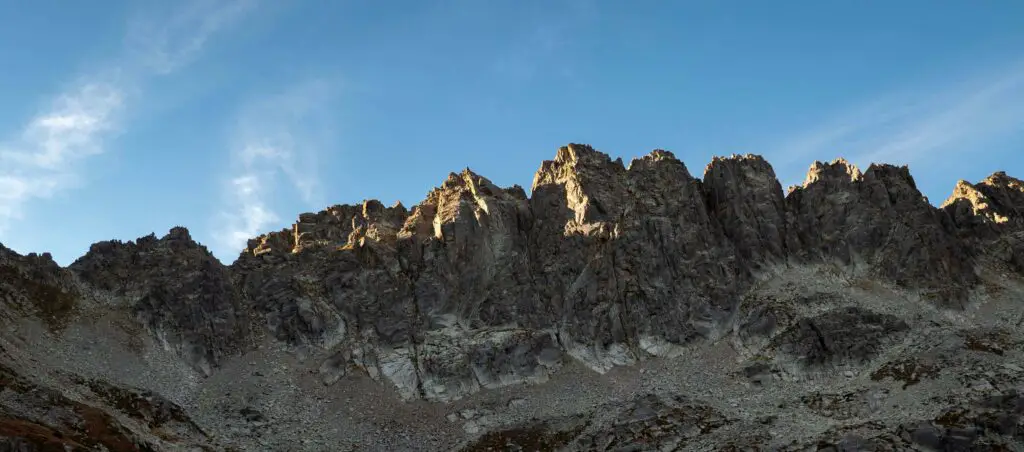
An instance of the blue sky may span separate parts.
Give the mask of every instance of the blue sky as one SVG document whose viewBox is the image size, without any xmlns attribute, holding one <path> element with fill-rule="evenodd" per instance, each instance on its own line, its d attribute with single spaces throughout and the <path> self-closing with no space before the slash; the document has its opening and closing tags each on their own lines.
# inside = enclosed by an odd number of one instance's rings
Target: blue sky
<svg viewBox="0 0 1024 452">
<path fill-rule="evenodd" d="M 529 185 L 539 164 L 567 142 L 584 142 L 627 161 L 657 148 L 672 150 L 698 177 L 713 155 L 756 153 L 769 157 L 784 186 L 801 182 L 810 162 L 844 156 L 865 168 L 872 161 L 910 165 L 922 191 L 937 205 L 949 194 L 958 178 L 976 181 L 997 170 L 1024 175 L 1024 2 L 848 1 L 734 1 L 464 0 L 361 2 L 337 0 L 255 1 L 222 0 L 134 1 L 0 0 L 0 242 L 22 253 L 51 251 L 59 263 L 68 264 L 97 240 L 127 240 L 182 224 L 224 261 L 233 261 L 248 237 L 289 225 L 299 213 L 369 198 L 414 205 L 450 172 L 468 167 L 502 185 Z"/>
</svg>

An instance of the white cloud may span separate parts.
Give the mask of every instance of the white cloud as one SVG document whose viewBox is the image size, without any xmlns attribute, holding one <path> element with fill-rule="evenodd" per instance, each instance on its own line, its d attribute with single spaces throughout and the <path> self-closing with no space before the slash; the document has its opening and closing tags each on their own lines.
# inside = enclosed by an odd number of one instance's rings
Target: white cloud
<svg viewBox="0 0 1024 452">
<path fill-rule="evenodd" d="M 84 161 L 91 156 L 103 153 L 105 143 L 119 128 L 135 86 L 154 74 L 165 74 L 182 67 L 196 57 L 212 35 L 235 20 L 248 9 L 251 2 L 195 0 L 182 6 L 161 21 L 153 21 L 143 28 L 137 20 L 130 24 L 127 34 L 129 46 L 107 71 L 82 76 L 57 95 L 15 135 L 0 142 L 0 234 L 4 233 L 12 221 L 23 218 L 25 204 L 34 199 L 46 199 L 79 183 Z"/>
<path fill-rule="evenodd" d="M 35 153 L 21 154 L 34 166 L 46 169 L 57 169 L 71 161 L 103 151 L 98 140 L 103 134 L 113 131 L 116 117 L 124 103 L 124 95 L 119 89 L 109 84 L 88 82 L 76 87 L 76 92 L 66 93 L 58 98 L 52 108 L 30 121 L 23 133 L 23 142 L 38 146 Z"/>
<path fill-rule="evenodd" d="M 955 152 L 980 150 L 984 143 L 1024 130 L 1024 63 L 1019 63 L 967 78 L 963 81 L 922 86 L 879 98 L 820 124 L 777 147 L 771 152 L 773 160 L 784 166 L 798 163 L 803 164 L 812 159 L 827 160 L 843 154 L 858 165 L 874 163 L 907 164 L 940 157 Z"/>
<path fill-rule="evenodd" d="M 78 178 L 75 170 L 82 160 L 92 155 L 102 152 L 103 139 L 116 129 L 116 122 L 124 104 L 123 92 L 110 84 L 98 82 L 81 82 L 69 91 L 58 96 L 50 106 L 28 122 L 19 136 L 0 146 L 0 233 L 6 230 L 12 220 L 22 219 L 24 204 L 30 200 L 48 198 L 60 190 L 73 186 Z"/>
<path fill-rule="evenodd" d="M 880 143 L 877 149 L 867 151 L 862 159 L 871 161 L 890 160 L 903 160 L 897 163 L 904 163 L 941 152 L 969 149 L 971 144 L 1024 128 L 1024 65 L 1017 65 L 1007 72 L 994 77 L 984 77 L 972 82 L 962 90 L 954 91 L 948 96 L 939 96 L 939 101 L 931 105 L 925 105 L 921 112 Z"/>
<path fill-rule="evenodd" d="M 262 182 L 273 175 L 265 173 L 258 176 L 256 172 L 249 172 L 228 181 L 228 191 L 232 196 L 230 200 L 243 210 L 242 215 L 230 216 L 231 226 L 221 241 L 238 245 L 240 250 L 250 238 L 256 237 L 269 224 L 279 221 L 279 217 L 271 211 L 264 200 L 267 195 Z"/>
<path fill-rule="evenodd" d="M 234 258 L 246 245 L 248 240 L 265 232 L 282 218 L 269 206 L 282 190 L 280 184 L 283 180 L 309 207 L 317 208 L 320 202 L 317 160 L 321 150 L 330 140 L 330 125 L 325 121 L 329 116 L 327 109 L 333 97 L 333 85 L 321 79 L 297 84 L 280 94 L 253 102 L 241 111 L 230 134 L 231 165 L 223 182 L 225 207 L 215 216 L 218 256 Z"/>
</svg>

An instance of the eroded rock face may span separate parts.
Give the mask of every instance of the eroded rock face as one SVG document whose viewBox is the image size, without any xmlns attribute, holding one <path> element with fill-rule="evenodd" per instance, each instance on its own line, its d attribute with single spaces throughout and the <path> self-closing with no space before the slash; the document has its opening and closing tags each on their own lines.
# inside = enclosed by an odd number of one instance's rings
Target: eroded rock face
<svg viewBox="0 0 1024 452">
<path fill-rule="evenodd" d="M 1004 172 L 999 171 L 993 174 L 974 187 L 991 201 L 991 206 L 982 210 L 991 216 L 991 220 L 996 223 L 1005 224 L 1018 228 L 1024 227 L 1024 181 L 1009 176 Z"/>
<path fill-rule="evenodd" d="M 525 226 L 532 220 L 522 191 L 501 189 L 485 179 L 467 170 L 461 174 L 453 174 L 420 205 L 406 223 L 401 233 L 403 268 L 414 285 L 414 297 L 419 318 L 417 322 L 428 330 L 443 328 L 473 329 L 487 327 L 542 327 L 547 319 L 539 311 L 530 277 Z"/>
<path fill-rule="evenodd" d="M 150 235 L 135 242 L 101 242 L 69 268 L 87 285 L 121 298 L 156 335 L 206 373 L 257 329 L 288 345 L 331 354 L 319 369 L 328 384 L 355 370 L 392 383 L 406 396 L 448 400 L 484 388 L 543 379 L 561 364 L 563 352 L 600 373 L 651 356 L 673 356 L 690 341 L 727 335 L 736 320 L 748 341 L 760 336 L 763 345 L 779 319 L 765 306 L 748 305 L 738 319 L 734 314 L 755 276 L 779 265 L 828 263 L 918 291 L 943 306 L 961 306 L 975 282 L 975 257 L 964 236 L 1003 243 L 1007 262 L 1018 262 L 1022 242 L 1011 236 L 1021 219 L 1021 182 L 1000 173 L 975 186 L 962 183 L 943 211 L 932 207 L 920 194 L 906 167 L 874 164 L 864 173 L 846 161 L 813 164 L 803 185 L 784 197 L 771 165 L 756 155 L 715 158 L 699 181 L 669 152 L 658 149 L 626 166 L 587 145 L 570 144 L 539 168 L 529 198 L 520 187 L 503 189 L 471 171 L 453 173 L 412 210 L 371 200 L 358 205 L 336 205 L 318 213 L 302 214 L 291 228 L 254 238 L 230 269 L 221 265 L 181 227 L 160 239 Z"/>
<path fill-rule="evenodd" d="M 371 208 L 338 207 L 318 215 L 304 215 L 290 233 L 271 234 L 253 242 L 234 267 L 246 297 L 268 316 L 270 329 L 282 340 L 338 350 L 322 367 L 325 381 L 334 381 L 353 367 L 392 382 L 406 396 L 445 399 L 486 388 L 527 381 L 542 381 L 561 364 L 563 350 L 599 372 L 651 355 L 670 355 L 678 345 L 715 333 L 721 320 L 729 315 L 738 280 L 733 269 L 736 258 L 716 222 L 708 215 L 701 185 L 672 154 L 661 150 L 633 162 L 629 169 L 587 146 L 573 145 L 561 149 L 555 160 L 544 163 L 535 180 L 533 199 L 527 199 L 521 188 L 503 189 L 469 171 L 452 175 L 408 214 L 400 230 L 393 222 L 403 214 L 382 215 L 384 226 L 367 215 Z M 346 237 L 346 243 L 310 239 L 302 246 L 302 237 Z M 384 231 L 374 234 L 358 234 L 360 229 Z M 323 340 L 328 331 L 334 339 Z"/>
<path fill-rule="evenodd" d="M 586 145 L 571 145 L 561 149 L 555 159 L 544 163 L 535 178 L 531 204 L 536 220 L 531 236 L 540 295 L 554 305 L 562 342 L 573 356 L 602 372 L 615 365 L 628 364 L 645 355 L 671 355 L 676 346 L 697 338 L 715 335 L 718 322 L 730 312 L 738 283 L 735 268 L 735 252 L 707 212 L 700 184 L 670 152 L 656 151 L 632 162 L 628 169 Z"/>
<path fill-rule="evenodd" d="M 527 381 L 543 381 L 550 370 L 559 367 L 560 357 L 554 335 L 543 330 L 551 321 L 543 305 L 539 303 L 531 279 L 526 232 L 532 220 L 522 188 L 503 189 L 468 170 L 450 177 L 409 213 L 402 207 L 384 208 L 376 201 L 367 201 L 362 207 L 338 206 L 316 215 L 303 215 L 290 233 L 272 234 L 255 241 L 234 266 L 244 294 L 267 319 L 271 331 L 282 341 L 331 349 L 334 356 L 323 363 L 320 370 L 325 382 L 331 383 L 353 368 L 394 384 L 404 396 L 446 400 L 485 388 Z"/>
</svg>

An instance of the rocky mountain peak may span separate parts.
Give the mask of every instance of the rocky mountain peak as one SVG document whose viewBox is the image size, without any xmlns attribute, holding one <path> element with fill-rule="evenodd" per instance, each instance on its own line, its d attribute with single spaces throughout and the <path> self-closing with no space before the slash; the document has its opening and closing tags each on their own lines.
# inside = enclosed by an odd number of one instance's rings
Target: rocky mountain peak
<svg viewBox="0 0 1024 452">
<path fill-rule="evenodd" d="M 768 161 L 762 156 L 758 154 L 746 153 L 748 154 L 732 154 L 728 156 L 713 156 L 711 161 L 705 167 L 703 175 L 706 179 L 710 174 L 714 174 L 716 170 L 720 170 L 724 168 L 749 168 L 745 171 L 765 172 L 770 171 L 774 175 L 774 170 Z"/>
<path fill-rule="evenodd" d="M 897 166 L 885 164 L 872 164 L 864 174 L 862 180 L 862 186 L 869 192 L 868 197 L 874 197 L 875 202 L 893 205 L 904 203 L 908 203 L 922 208 L 926 205 L 930 208 L 930 204 L 917 188 L 916 184 L 907 166 Z"/>
<path fill-rule="evenodd" d="M 1024 181 L 1007 175 L 1005 172 L 1000 171 L 986 178 L 977 185 L 978 190 L 986 194 L 993 203 L 993 209 L 999 212 L 1010 221 L 1019 224 L 1024 223 Z"/>
<path fill-rule="evenodd" d="M 1002 172 L 997 172 L 976 184 L 961 180 L 956 185 L 951 195 L 942 205 L 942 210 L 948 215 L 957 235 L 962 242 L 971 244 L 974 254 L 1018 271 L 1024 271 L 1024 183 L 1018 179 L 1009 176 Z"/>
<path fill-rule="evenodd" d="M 571 144 L 559 149 L 554 159 L 544 161 L 535 175 L 532 187 L 534 191 L 541 185 L 564 183 L 573 180 L 577 183 L 588 183 L 591 178 L 595 179 L 595 182 L 610 177 L 614 174 L 621 174 L 626 170 L 620 159 L 612 160 L 609 155 L 596 150 L 589 145 Z"/>
<path fill-rule="evenodd" d="M 612 161 L 607 154 L 597 151 L 588 145 L 570 144 L 559 149 L 554 160 L 544 161 L 535 176 L 532 188 L 533 204 L 539 208 L 546 205 L 559 210 L 567 209 L 572 215 L 573 227 L 582 227 L 587 230 L 595 229 L 597 223 L 611 221 L 617 210 L 623 207 L 619 201 L 625 191 L 624 181 L 626 170 L 620 158 Z"/>
<path fill-rule="evenodd" d="M 862 174 L 858 167 L 843 158 L 838 158 L 829 163 L 816 161 L 811 165 L 805 178 L 804 187 L 814 183 L 843 184 L 847 184 L 855 182 L 861 179 Z"/>
<path fill-rule="evenodd" d="M 704 170 L 703 188 L 710 213 L 722 227 L 725 234 L 735 245 L 741 257 L 753 267 L 766 263 L 785 259 L 789 232 L 785 202 L 780 184 L 771 165 L 760 155 L 747 154 L 728 157 L 715 157 Z"/>
<path fill-rule="evenodd" d="M 192 239 L 192 238 L 188 229 L 182 226 L 177 226 L 170 229 L 168 234 L 162 240 L 169 240 L 179 242 L 184 242 L 192 244 L 196 243 Z"/>
<path fill-rule="evenodd" d="M 468 168 L 459 173 L 450 173 L 449 177 L 444 181 L 440 187 L 436 189 L 427 197 L 428 202 L 447 197 L 450 198 L 452 193 L 456 193 L 460 196 L 467 196 L 473 199 L 496 196 L 500 197 L 508 195 L 508 193 L 494 184 L 488 179 L 477 174 Z"/>
<path fill-rule="evenodd" d="M 610 157 L 605 153 L 599 151 L 587 144 L 572 143 L 559 148 L 553 161 L 560 163 L 574 165 L 596 165 L 600 166 L 611 162 Z M 615 160 L 621 164 L 620 159 Z"/>
<path fill-rule="evenodd" d="M 177 351 L 189 363 L 208 375 L 224 355 L 234 351 L 246 330 L 239 298 L 232 288 L 228 269 L 217 260 L 207 248 L 192 240 L 187 228 L 175 227 L 159 240 L 152 234 L 135 241 L 123 242 L 115 240 L 94 244 L 87 253 L 68 267 L 83 283 L 122 301 L 154 336 L 161 337 L 166 347 Z"/>
<path fill-rule="evenodd" d="M 869 177 L 883 181 L 889 185 L 899 185 L 913 190 L 917 190 L 916 183 L 913 178 L 907 165 L 898 166 L 889 164 L 872 163 L 863 175 L 864 179 Z"/>
<path fill-rule="evenodd" d="M 972 184 L 966 180 L 960 179 L 955 185 L 952 194 L 945 200 L 941 206 L 942 207 L 953 204 L 961 199 L 966 200 L 972 203 L 987 203 L 987 197 Z"/>
<path fill-rule="evenodd" d="M 649 171 L 658 171 L 657 168 L 672 168 L 667 171 L 675 172 L 681 170 L 677 175 L 687 180 L 693 180 L 692 176 L 689 172 L 684 163 L 677 158 L 672 152 L 659 149 L 656 149 L 641 157 L 632 160 L 626 169 L 627 179 L 634 179 L 641 174 L 650 174 Z"/>
<path fill-rule="evenodd" d="M 76 310 L 80 308 L 81 295 L 79 288 L 75 285 L 71 274 L 54 262 L 50 253 L 32 253 L 22 256 L 0 244 L 0 321 L 25 316 L 35 316 L 40 319 L 52 330 L 56 331 L 64 328 Z"/>
<path fill-rule="evenodd" d="M 678 161 L 677 157 L 671 152 L 666 150 L 660 149 L 655 149 L 641 159 L 644 160 L 660 161 L 664 160 L 673 161 Z"/>
<path fill-rule="evenodd" d="M 951 195 L 942 205 L 953 217 L 957 224 L 965 225 L 980 226 L 979 222 L 988 224 L 993 227 L 1003 228 L 1024 226 L 1024 181 L 1008 176 L 1003 172 L 997 172 L 975 185 L 963 180 L 958 181 Z"/>
<path fill-rule="evenodd" d="M 529 197 L 522 187 L 503 188 L 469 169 L 451 173 L 412 208 L 371 200 L 300 214 L 291 227 L 254 237 L 234 265 L 223 266 L 182 227 L 130 241 L 101 241 L 65 270 L 45 255 L 21 256 L 0 246 L 0 324 L 43 320 L 57 349 L 86 341 L 97 319 L 115 319 L 136 340 L 121 353 L 134 357 L 125 368 L 146 369 L 136 381 L 156 381 L 209 425 L 231 427 L 222 434 L 245 449 L 294 449 L 296 444 L 252 442 L 250 432 L 308 432 L 346 441 L 355 427 L 380 437 L 383 424 L 413 432 L 452 430 L 475 451 L 517 444 L 527 449 L 562 444 L 574 451 L 647 442 L 712 451 L 740 436 L 768 443 L 781 425 L 811 448 L 834 443 L 854 417 L 881 421 L 857 425 L 858 432 L 879 432 L 897 451 L 931 429 L 885 423 L 930 418 L 955 397 L 1015 381 L 991 367 L 960 377 L 983 363 L 1020 360 L 1018 318 L 999 310 L 1020 311 L 1020 284 L 1024 276 L 1024 182 L 999 172 L 976 184 L 959 181 L 950 199 L 937 210 L 921 195 L 908 167 L 872 163 L 864 173 L 844 159 L 811 164 L 805 183 L 785 196 L 771 164 L 756 154 L 715 157 L 697 179 L 673 153 L 658 149 L 628 164 L 584 144 L 568 144 L 539 166 Z M 926 386 L 936 397 L 911 402 L 915 415 L 865 398 L 869 390 L 903 403 L 916 396 L 902 384 Z M 74 394 L 108 394 L 142 403 L 120 387 L 79 379 Z M 14 340 L 0 327 L 0 393 L 14 380 L 2 372 Z M 146 399 L 165 408 L 140 415 L 186 418 L 175 404 L 146 394 Z M 85 358 L 82 371 L 117 381 L 122 372 L 98 370 Z M 783 404 L 799 406 L 783 418 L 763 418 Z M 0 450 L 10 430 L 0 401 Z M 74 361 L 80 349 L 68 349 L 59 360 Z M 34 358 L 17 361 L 29 372 L 37 368 Z M 158 421 L 125 424 L 138 431 Z M 238 430 L 229 410 L 244 414 Z M 186 436 L 202 438 L 203 432 L 185 427 Z M 158 377 L 170 369 L 175 376 L 169 384 Z M 981 416 L 1003 411 L 973 407 Z M 44 380 L 68 378 L 63 369 Z M 455 449 L 447 437 L 437 449 Z M 334 447 L 300 444 L 311 451 Z"/>
<path fill-rule="evenodd" d="M 959 180 L 955 186 L 953 192 L 940 206 L 949 213 L 958 227 L 962 229 L 966 228 L 977 229 L 987 223 L 1003 223 L 1005 218 L 994 210 L 992 203 L 988 196 L 971 183 L 965 180 Z"/>
</svg>

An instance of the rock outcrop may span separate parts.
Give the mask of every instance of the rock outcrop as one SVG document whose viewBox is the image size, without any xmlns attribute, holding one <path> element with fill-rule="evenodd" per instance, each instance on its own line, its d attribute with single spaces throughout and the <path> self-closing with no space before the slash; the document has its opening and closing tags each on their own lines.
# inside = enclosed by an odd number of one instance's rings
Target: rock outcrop
<svg viewBox="0 0 1024 452">
<path fill-rule="evenodd" d="M 203 389 L 224 374 L 240 381 L 280 374 L 287 391 L 320 391 L 349 394 L 365 377 L 379 395 L 394 392 L 410 406 L 425 402 L 458 404 L 564 384 L 564 374 L 613 393 L 581 396 L 589 405 L 523 405 L 547 414 L 541 419 L 472 420 L 464 450 L 495 448 L 607 450 L 640 444 L 661 448 L 718 447 L 734 451 L 780 441 L 768 404 L 798 402 L 806 411 L 788 415 L 787 434 L 840 449 L 853 430 L 868 444 L 944 444 L 961 434 L 923 412 L 960 406 L 931 398 L 900 424 L 854 426 L 851 422 L 880 412 L 872 397 L 928 388 L 948 392 L 952 374 L 942 366 L 968 369 L 989 364 L 977 352 L 1021 357 L 1011 317 L 968 316 L 963 313 L 988 303 L 1020 311 L 1016 281 L 1024 276 L 1024 183 L 999 172 L 975 185 L 961 181 L 940 209 L 923 198 L 907 168 L 873 164 L 864 173 L 845 160 L 812 164 L 804 184 L 784 194 L 770 163 L 755 155 L 715 158 L 698 179 L 670 152 L 658 149 L 626 165 L 586 145 L 570 144 L 540 166 L 529 195 L 520 187 L 502 188 L 468 169 L 452 174 L 412 209 L 371 200 L 300 215 L 293 227 L 252 238 L 233 265 L 223 265 L 179 226 L 162 238 L 151 235 L 132 242 L 99 242 L 65 270 L 46 255 L 20 256 L 0 246 L 0 322 L 16 326 L 39 318 L 56 347 L 73 347 L 95 319 L 121 315 L 138 326 L 157 351 L 135 344 L 130 352 L 149 367 L 165 352 L 191 367 L 200 380 L 167 383 L 179 401 L 163 398 L 156 387 L 135 390 L 105 379 L 92 367 L 55 378 L 78 388 L 49 398 L 69 407 L 88 396 L 128 424 L 107 423 L 118 432 L 104 448 L 166 447 L 146 434 L 170 422 L 193 444 L 214 443 L 186 413 L 232 397 Z M 61 430 L 82 446 L 86 434 L 34 416 L 0 421 L 0 437 L 52 441 Z M 708 370 L 695 382 L 667 367 L 641 376 L 628 391 L 601 383 L 673 358 Z M 709 379 L 725 386 L 710 391 L 755 397 L 755 407 L 723 406 L 710 395 L 699 401 L 666 388 L 700 388 Z M 840 394 L 800 386 L 758 396 L 757 387 L 830 379 L 851 384 L 872 377 Z M 980 402 L 960 414 L 976 430 L 991 416 L 1016 416 Z M 964 325 L 1012 332 L 980 339 L 961 340 Z M 0 393 L 0 415 L 26 405 Z M 276 390 L 261 383 L 243 411 Z M 46 367 L 26 358 L 11 358 L 30 373 Z M 1005 418 L 992 438 L 1016 438 Z M 274 358 L 266 367 L 256 356 L 280 352 L 291 358 Z M 745 429 L 752 432 L 746 444 L 726 441 Z M 825 426 L 805 416 L 844 422 Z M 998 390 L 1009 390 L 1018 380 L 1008 378 Z M 271 446 L 240 442 L 243 448 Z"/>
</svg>

